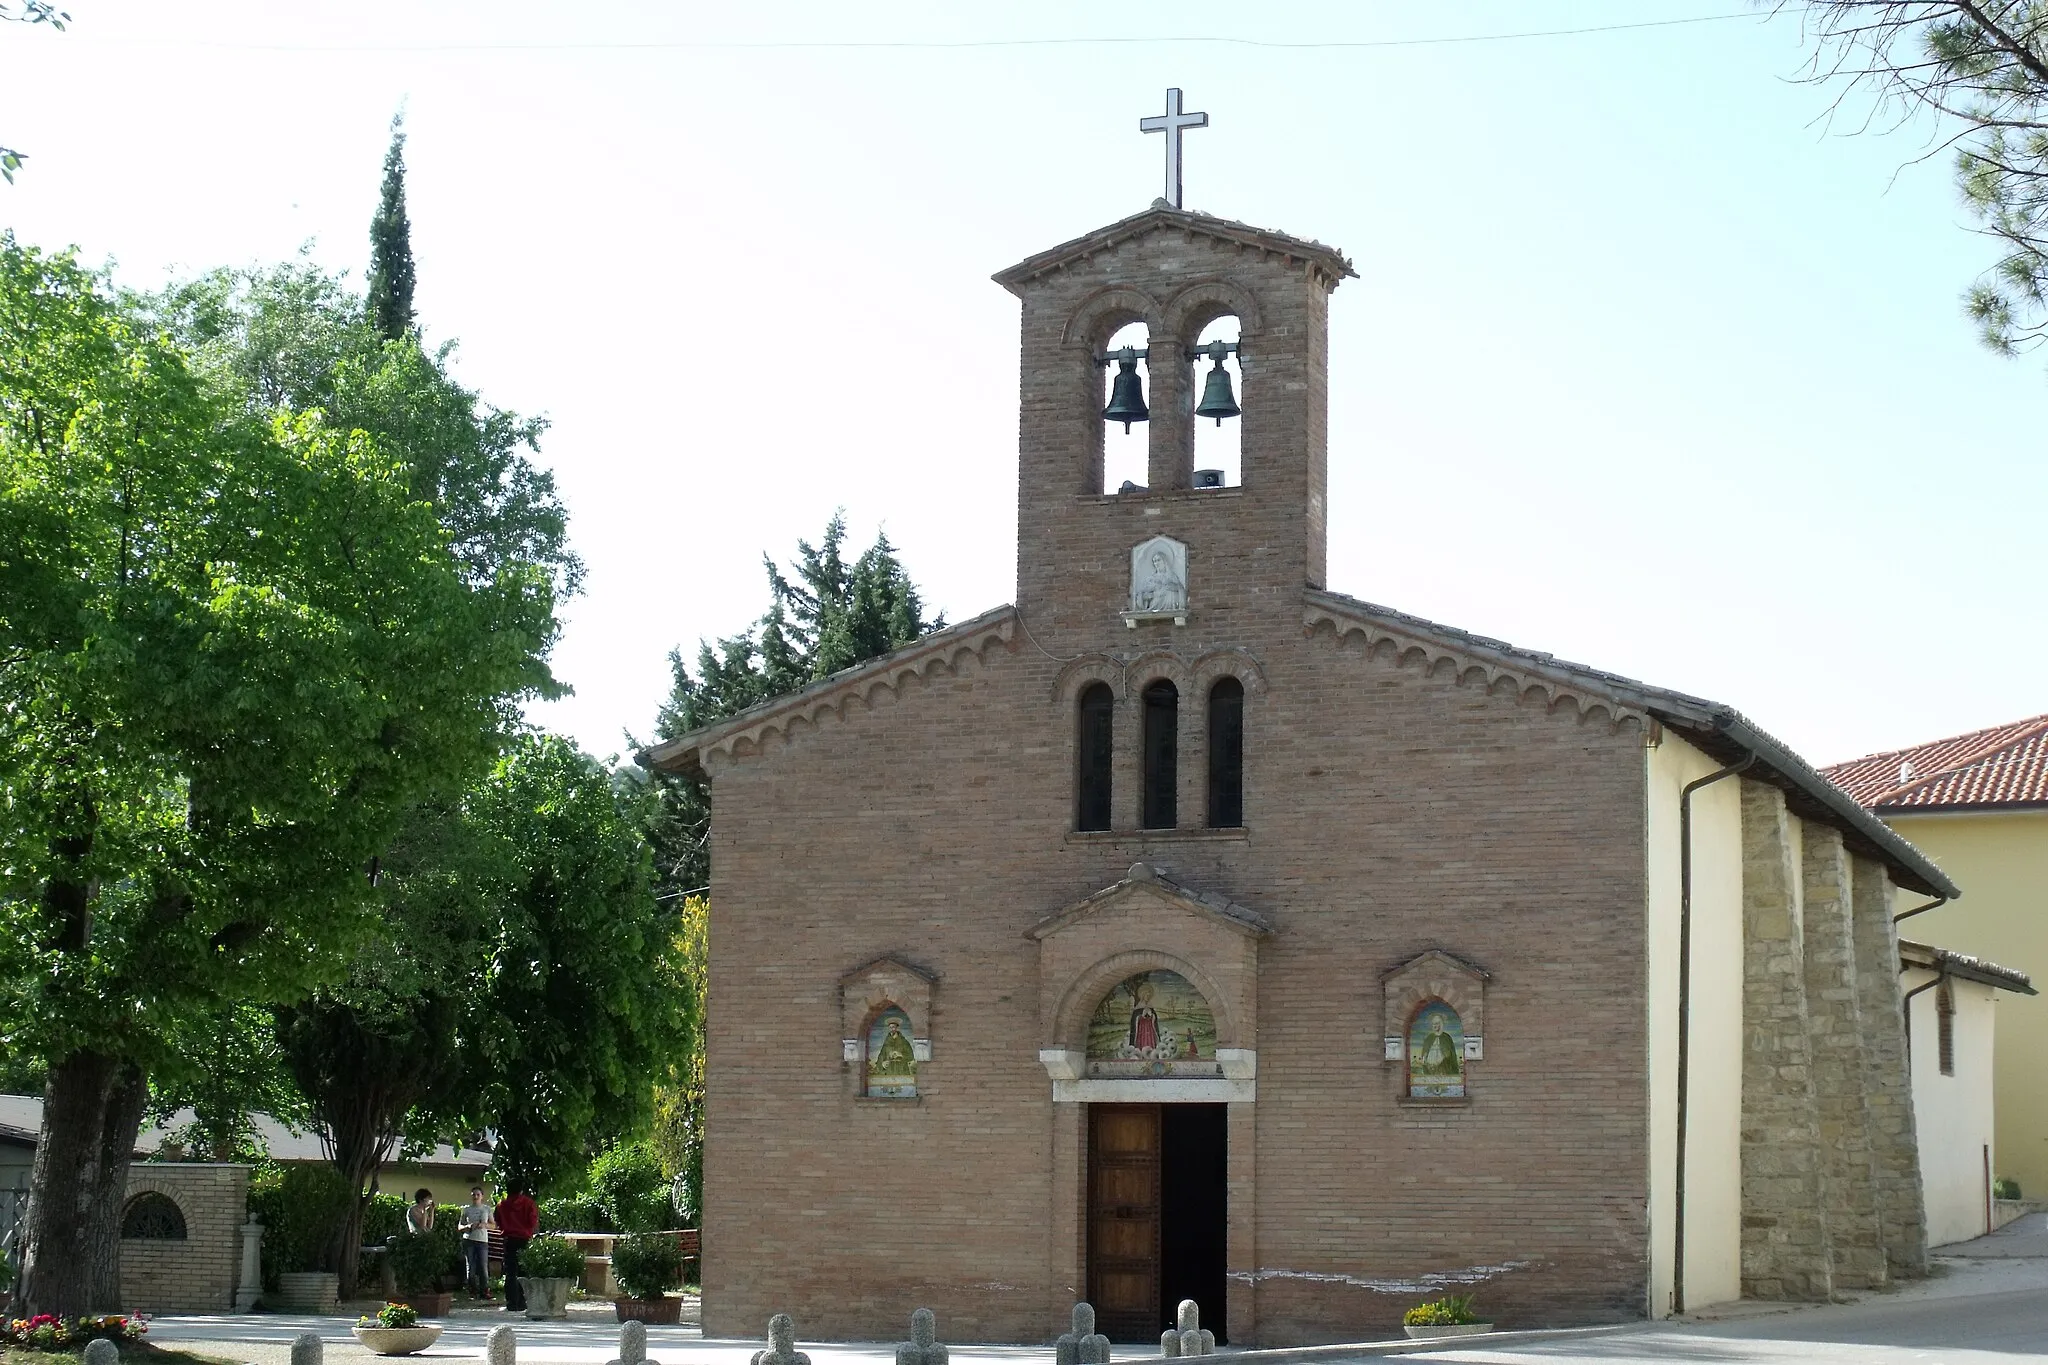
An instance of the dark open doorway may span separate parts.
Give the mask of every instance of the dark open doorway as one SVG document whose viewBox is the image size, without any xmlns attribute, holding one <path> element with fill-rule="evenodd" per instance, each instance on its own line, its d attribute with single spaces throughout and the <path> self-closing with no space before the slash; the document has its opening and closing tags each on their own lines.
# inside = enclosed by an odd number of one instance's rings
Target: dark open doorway
<svg viewBox="0 0 2048 1365">
<path fill-rule="evenodd" d="M 1224 1341 L 1226 1276 L 1227 1174 L 1226 1106 L 1221 1104 L 1097 1105 L 1089 1106 L 1087 1280 L 1100 1331 L 1121 1342 L 1156 1342 L 1160 1332 L 1174 1323 L 1175 1309 L 1183 1298 L 1199 1304 L 1202 1324 Z"/>
<path fill-rule="evenodd" d="M 1201 1325 L 1214 1333 L 1219 1344 L 1225 1340 L 1227 1193 L 1226 1104 L 1170 1104 L 1162 1106 L 1161 1330 L 1174 1324 L 1175 1308 L 1182 1299 L 1192 1299 L 1199 1305 Z"/>
</svg>

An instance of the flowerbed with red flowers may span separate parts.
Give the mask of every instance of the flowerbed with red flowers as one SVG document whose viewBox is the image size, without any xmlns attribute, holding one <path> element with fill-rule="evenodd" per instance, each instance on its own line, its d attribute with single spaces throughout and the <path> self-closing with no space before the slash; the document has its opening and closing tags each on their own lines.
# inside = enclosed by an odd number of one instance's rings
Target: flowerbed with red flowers
<svg viewBox="0 0 2048 1365">
<path fill-rule="evenodd" d="M 0 1343 L 49 1351 L 80 1347 L 93 1339 L 104 1339 L 120 1342 L 140 1339 L 148 1330 L 146 1321 L 139 1317 L 124 1315 L 87 1316 L 64 1319 L 47 1313 L 30 1318 L 18 1318 L 0 1321 Z"/>
</svg>

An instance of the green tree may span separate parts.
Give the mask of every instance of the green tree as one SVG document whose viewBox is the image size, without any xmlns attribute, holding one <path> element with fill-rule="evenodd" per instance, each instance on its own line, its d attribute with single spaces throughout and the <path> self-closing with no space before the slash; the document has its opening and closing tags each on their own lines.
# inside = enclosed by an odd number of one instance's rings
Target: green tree
<svg viewBox="0 0 2048 1365">
<path fill-rule="evenodd" d="M 384 165 L 379 207 L 370 227 L 371 262 L 368 280 L 368 318 L 376 334 L 386 341 L 396 341 L 410 333 L 416 324 L 413 304 L 415 272 L 410 242 L 410 226 L 406 210 L 403 115 L 402 110 L 391 122 L 391 139 Z"/>
<path fill-rule="evenodd" d="M 846 519 L 840 511 L 832 517 L 818 546 L 799 540 L 797 558 L 787 575 L 764 555 L 771 596 L 770 608 L 753 629 L 715 642 L 700 642 L 694 676 L 679 649 L 671 651 L 672 690 L 656 721 L 657 739 L 673 738 L 906 645 L 945 624 L 943 616 L 927 619 L 917 590 L 885 534 L 853 561 L 845 558 Z M 661 797 L 663 814 L 654 836 L 664 895 L 677 896 L 705 888 L 710 877 L 706 840 L 710 810 L 707 790 L 699 779 L 657 772 L 650 778 Z"/>
<path fill-rule="evenodd" d="M 29 24 L 47 23 L 55 30 L 62 31 L 70 17 L 68 13 L 58 10 L 47 0 L 21 0 L 18 5 L 11 0 L 0 0 L 0 22 L 17 22 Z M 26 154 L 8 146 L 0 146 L 0 178 L 12 183 L 15 172 L 20 169 Z"/>
<path fill-rule="evenodd" d="M 161 1063 L 151 1072 L 146 1120 L 164 1127 L 166 1143 L 201 1161 L 253 1161 L 263 1157 L 254 1124 L 256 1114 L 264 1114 L 298 1130 L 312 1122 L 304 1099 L 286 1068 L 270 1010 L 258 1005 L 228 1002 L 181 1024 L 169 1038 Z"/>
<path fill-rule="evenodd" d="M 2031 349 L 2048 337 L 2048 0 L 1809 0 L 1801 9 L 1815 51 L 1808 71 L 1815 81 L 1839 81 L 1867 89 L 1901 119 L 1923 111 L 1934 114 L 1941 136 L 1936 150 L 1953 149 L 1964 201 L 2001 254 L 1967 296 L 1967 308 L 1986 344 L 2005 355 Z"/>
<path fill-rule="evenodd" d="M 708 902 L 702 895 L 682 896 L 678 926 L 666 962 L 681 1015 L 682 1038 L 668 1065 L 668 1075 L 655 1086 L 653 1144 L 665 1175 L 674 1182 L 676 1210 L 688 1226 L 696 1226 L 701 1215 L 705 1032 L 708 1020 Z"/>
<path fill-rule="evenodd" d="M 649 791 L 639 782 L 622 781 L 560 736 L 524 736 L 464 804 L 468 820 L 500 850 L 492 889 L 498 929 L 469 1021 L 483 1062 L 476 1068 L 477 1116 L 497 1129 L 499 1164 L 516 1181 L 542 1186 L 578 1169 L 607 1139 L 644 1132 L 652 1115 L 652 1086 L 685 1036 L 685 1004 L 671 987 L 665 955 L 676 931 L 676 915 L 656 898 L 649 828 L 659 813 Z"/>
<path fill-rule="evenodd" d="M 118 1301 L 118 1219 L 126 1166 L 147 1097 L 147 1076 L 173 1053 L 177 1038 L 229 1001 L 286 1002 L 344 970 L 349 949 L 373 927 L 365 865 L 389 842 L 406 809 L 486 765 L 519 698 L 554 690 L 541 646 L 552 639 L 553 582 L 539 566 L 514 566 L 479 588 L 409 474 L 370 438 L 312 415 L 235 404 L 67 256 L 47 256 L 0 236 L 0 728 L 0 772 L 11 808 L 0 841 L 0 1034 L 47 1065 L 44 1121 L 23 1228 L 23 1299 L 33 1311 L 76 1312 Z"/>
</svg>

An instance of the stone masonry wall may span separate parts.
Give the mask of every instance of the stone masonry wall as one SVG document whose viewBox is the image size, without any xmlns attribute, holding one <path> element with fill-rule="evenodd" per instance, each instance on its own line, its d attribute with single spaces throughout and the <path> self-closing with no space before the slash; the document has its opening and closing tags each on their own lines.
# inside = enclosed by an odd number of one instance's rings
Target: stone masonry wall
<svg viewBox="0 0 2048 1365">
<path fill-rule="evenodd" d="M 1798 822 L 1787 811 L 1782 790 L 1742 778 L 1744 865 L 1744 1049 L 1742 1136 L 1742 1293 L 1749 1298 L 1827 1301 L 1833 1296 L 1832 1267 L 1823 1197 L 1823 1168 L 1808 1022 L 1802 917 L 1802 876 L 1797 844 Z"/>
<path fill-rule="evenodd" d="M 1883 864 L 1861 857 L 1853 859 L 1853 914 L 1858 989 L 1866 1030 L 1864 1095 L 1870 1123 L 1873 1164 L 1878 1186 L 1882 1236 L 1891 1277 L 1924 1276 L 1928 1266 L 1927 1233 L 1916 1126 L 1903 1025 L 1903 1006 L 1894 911 L 1894 887 Z"/>
<path fill-rule="evenodd" d="M 127 1189 L 128 1201 L 145 1192 L 161 1193 L 179 1206 L 188 1234 L 184 1240 L 122 1240 L 120 1250 L 124 1301 L 118 1310 L 155 1313 L 232 1311 L 240 1253 L 240 1230 L 246 1221 L 248 1168 L 240 1165 L 137 1162 L 131 1165 Z"/>
<path fill-rule="evenodd" d="M 1865 1050 L 1868 1026 L 1862 1015 L 1852 923 L 1853 900 L 1850 859 L 1838 829 L 1803 821 L 1803 930 L 1806 997 L 1813 1077 L 1822 1153 L 1822 1185 L 1835 1289 L 1881 1288 L 1887 1279 L 1865 1091 L 1870 1068 Z"/>
</svg>

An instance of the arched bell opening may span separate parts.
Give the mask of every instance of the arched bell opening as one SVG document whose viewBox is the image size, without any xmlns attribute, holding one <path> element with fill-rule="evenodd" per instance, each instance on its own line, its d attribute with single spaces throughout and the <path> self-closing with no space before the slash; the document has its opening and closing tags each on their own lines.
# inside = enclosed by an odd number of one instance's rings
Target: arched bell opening
<svg viewBox="0 0 2048 1365">
<path fill-rule="evenodd" d="M 1190 384 L 1186 387 L 1192 411 L 1193 486 L 1197 488 L 1235 487 L 1243 484 L 1240 417 L 1244 391 L 1242 370 L 1237 350 L 1241 333 L 1239 318 L 1226 314 L 1204 325 L 1190 349 L 1195 353 Z"/>
<path fill-rule="evenodd" d="M 1148 480 L 1151 377 L 1149 328 L 1142 322 L 1131 322 L 1112 334 L 1100 353 L 1103 358 L 1101 391 L 1103 434 L 1102 492 L 1110 493 L 1146 487 Z"/>
</svg>

